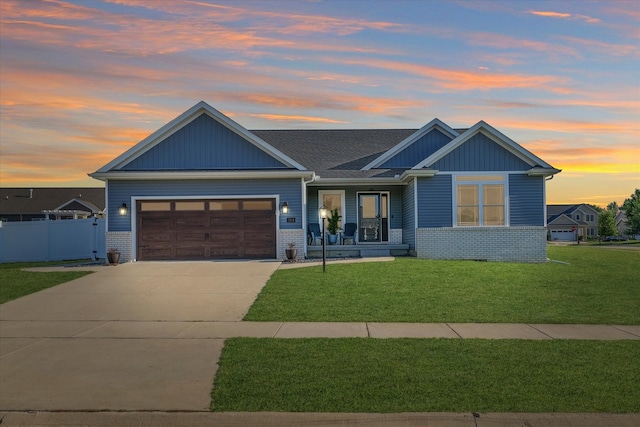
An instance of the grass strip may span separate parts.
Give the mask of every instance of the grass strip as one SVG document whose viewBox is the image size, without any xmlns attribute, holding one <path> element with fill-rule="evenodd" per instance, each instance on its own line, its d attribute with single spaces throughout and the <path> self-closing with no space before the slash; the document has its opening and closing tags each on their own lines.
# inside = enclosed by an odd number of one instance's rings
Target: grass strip
<svg viewBox="0 0 640 427">
<path fill-rule="evenodd" d="M 92 273 L 89 271 L 44 272 L 30 272 L 21 270 L 24 268 L 46 266 L 55 266 L 65 264 L 61 262 L 36 262 L 32 263 L 20 263 L 0 264 L 0 304 L 52 287 L 84 276 Z M 77 263 L 77 260 L 68 263 Z"/>
<path fill-rule="evenodd" d="M 235 338 L 226 341 L 212 393 L 212 411 L 362 412 L 570 412 L 600 412 L 623 413 L 640 411 L 640 388 L 636 385 L 640 374 L 640 341 L 562 341 L 410 339 L 275 339 Z"/>
<path fill-rule="evenodd" d="M 493 263 L 466 261 L 446 261 L 400 258 L 392 262 L 329 265 L 325 274 L 320 267 L 280 270 L 273 275 L 244 319 L 258 321 L 339 321 L 378 322 L 452 322 L 640 324 L 640 289 L 637 285 L 637 268 L 640 263 L 640 251 L 618 251 L 584 246 L 549 247 L 549 257 L 569 264 L 551 262 L 543 264 Z"/>
</svg>

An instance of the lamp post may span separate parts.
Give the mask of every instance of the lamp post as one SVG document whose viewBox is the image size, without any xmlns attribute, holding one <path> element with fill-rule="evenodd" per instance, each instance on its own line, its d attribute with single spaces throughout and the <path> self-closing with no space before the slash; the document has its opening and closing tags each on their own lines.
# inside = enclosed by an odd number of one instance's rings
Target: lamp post
<svg viewBox="0 0 640 427">
<path fill-rule="evenodd" d="M 321 205 L 323 206 L 320 209 L 320 216 L 322 220 L 322 231 L 321 229 L 322 247 L 323 269 L 323 273 L 326 272 L 326 255 L 325 232 L 325 220 L 327 217 L 327 209 L 325 205 Z"/>
</svg>

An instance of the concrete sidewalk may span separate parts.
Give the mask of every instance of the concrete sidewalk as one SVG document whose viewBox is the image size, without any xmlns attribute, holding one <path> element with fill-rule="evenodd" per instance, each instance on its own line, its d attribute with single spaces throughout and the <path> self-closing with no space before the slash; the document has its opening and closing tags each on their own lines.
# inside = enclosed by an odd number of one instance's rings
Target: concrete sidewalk
<svg viewBox="0 0 640 427">
<path fill-rule="evenodd" d="M 0 412 L 0 421 L 3 426 L 168 426 L 263 427 L 281 427 L 304 426 L 325 427 L 333 426 L 402 427 L 506 427 L 513 426 L 542 427 L 636 427 L 640 424 L 640 414 L 577 414 L 555 413 L 408 413 L 373 414 L 351 413 L 304 413 L 262 412 L 250 413 L 158 412 L 16 412 L 4 413 Z"/>
<path fill-rule="evenodd" d="M 178 339 L 223 339 L 236 337 L 281 338 L 433 338 L 467 339 L 471 338 L 492 339 L 517 339 L 538 340 L 561 339 L 590 340 L 640 340 L 640 325 L 530 324 L 460 323 L 411 323 L 343 322 L 257 322 L 235 321 L 185 321 L 73 320 L 0 320 L 0 338 L 4 338 L 0 355 L 10 354 L 11 339 L 28 339 L 36 342 L 40 339 Z"/>
</svg>

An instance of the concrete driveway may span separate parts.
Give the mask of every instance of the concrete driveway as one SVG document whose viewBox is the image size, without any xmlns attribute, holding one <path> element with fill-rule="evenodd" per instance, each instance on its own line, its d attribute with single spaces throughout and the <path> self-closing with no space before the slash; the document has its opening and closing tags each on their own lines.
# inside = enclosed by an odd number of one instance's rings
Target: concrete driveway
<svg viewBox="0 0 640 427">
<path fill-rule="evenodd" d="M 222 339 L 200 338 L 187 332 L 203 321 L 240 321 L 270 276 L 279 266 L 278 262 L 247 261 L 243 262 L 137 262 L 102 269 L 94 274 L 3 304 L 0 308 L 0 410 L 168 410 L 199 411 L 208 409 L 212 384 L 223 343 Z"/>
</svg>

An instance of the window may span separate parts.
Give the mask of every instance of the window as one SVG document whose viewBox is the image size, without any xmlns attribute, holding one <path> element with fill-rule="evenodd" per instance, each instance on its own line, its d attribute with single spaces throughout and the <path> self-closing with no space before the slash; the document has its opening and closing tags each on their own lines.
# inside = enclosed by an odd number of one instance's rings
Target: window
<svg viewBox="0 0 640 427">
<path fill-rule="evenodd" d="M 320 208 L 323 204 L 329 212 L 337 208 L 339 213 L 342 217 L 339 223 L 339 227 L 342 228 L 342 224 L 346 222 L 345 213 L 345 194 L 344 190 L 318 190 L 318 208 Z"/>
<path fill-rule="evenodd" d="M 239 201 L 235 200 L 223 200 L 219 201 L 209 201 L 209 210 L 214 211 L 235 211 L 239 210 Z"/>
<path fill-rule="evenodd" d="M 505 226 L 505 187 L 504 183 L 505 179 L 503 175 L 465 175 L 455 177 L 456 218 L 458 226 Z"/>
<path fill-rule="evenodd" d="M 171 201 L 148 201 L 150 202 L 144 201 L 146 202 L 141 202 L 141 206 L 140 210 L 145 212 L 152 211 L 171 211 Z"/>
<path fill-rule="evenodd" d="M 175 201 L 175 211 L 205 211 L 205 201 Z"/>
</svg>

